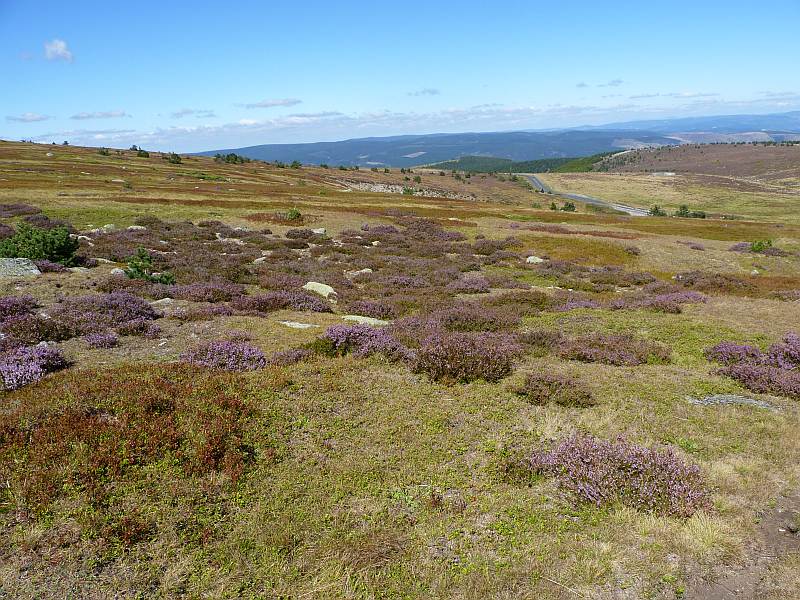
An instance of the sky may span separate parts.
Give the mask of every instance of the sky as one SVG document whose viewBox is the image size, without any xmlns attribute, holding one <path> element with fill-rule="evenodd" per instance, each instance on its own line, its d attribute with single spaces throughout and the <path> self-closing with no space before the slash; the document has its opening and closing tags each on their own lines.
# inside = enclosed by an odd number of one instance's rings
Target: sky
<svg viewBox="0 0 800 600">
<path fill-rule="evenodd" d="M 273 143 L 294 143 L 404 134 L 560 128 L 648 118 L 701 115 L 783 112 L 800 109 L 800 0 L 629 2 L 471 2 L 249 2 L 149 2 L 0 0 L 0 139 L 121 147 L 135 144 L 148 149 L 187 152 Z"/>
</svg>

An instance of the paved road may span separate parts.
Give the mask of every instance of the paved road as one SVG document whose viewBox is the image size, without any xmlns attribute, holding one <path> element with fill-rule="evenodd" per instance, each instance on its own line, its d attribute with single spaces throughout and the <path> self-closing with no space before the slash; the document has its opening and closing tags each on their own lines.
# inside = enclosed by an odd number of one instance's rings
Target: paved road
<svg viewBox="0 0 800 600">
<path fill-rule="evenodd" d="M 580 194 L 557 192 L 555 191 L 533 174 L 522 174 L 533 186 L 538 191 L 553 194 L 588 204 L 607 207 L 634 216 L 648 216 L 648 210 L 612 202 L 593 197 Z"/>
</svg>

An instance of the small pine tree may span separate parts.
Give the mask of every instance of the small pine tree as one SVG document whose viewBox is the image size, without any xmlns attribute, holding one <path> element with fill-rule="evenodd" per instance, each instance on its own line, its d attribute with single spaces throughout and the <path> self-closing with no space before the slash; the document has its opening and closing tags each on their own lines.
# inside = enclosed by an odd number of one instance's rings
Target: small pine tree
<svg viewBox="0 0 800 600">
<path fill-rule="evenodd" d="M 153 271 L 152 259 L 148 252 L 143 248 L 139 246 L 135 255 L 129 258 L 128 263 L 128 268 L 124 270 L 126 276 L 131 279 L 139 279 L 148 281 L 154 283 L 159 283 L 168 285 L 176 283 L 173 275 L 168 272 L 164 272 L 156 274 Z"/>
<path fill-rule="evenodd" d="M 52 229 L 43 229 L 34 227 L 22 221 L 17 227 L 16 233 L 0 242 L 0 257 L 15 258 L 27 258 L 33 260 L 48 260 L 68 266 L 73 266 L 76 260 L 75 253 L 79 246 L 79 241 L 71 237 L 69 231 L 66 227 L 56 227 Z"/>
</svg>

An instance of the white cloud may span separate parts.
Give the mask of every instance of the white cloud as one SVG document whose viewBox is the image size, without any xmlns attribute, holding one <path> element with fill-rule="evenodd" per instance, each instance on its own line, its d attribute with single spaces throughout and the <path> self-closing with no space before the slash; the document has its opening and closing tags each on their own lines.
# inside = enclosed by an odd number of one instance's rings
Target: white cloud
<svg viewBox="0 0 800 600">
<path fill-rule="evenodd" d="M 74 58 L 65 41 L 57 38 L 44 44 L 45 56 L 47 60 L 63 60 L 67 62 L 72 62 Z"/>
<path fill-rule="evenodd" d="M 685 99 L 702 98 L 717 97 L 721 95 L 719 93 L 705 92 L 670 92 L 666 93 L 649 93 L 629 96 L 629 99 L 649 99 L 661 97 L 666 98 L 676 98 Z"/>
<path fill-rule="evenodd" d="M 578 88 L 585 88 L 590 87 L 588 86 L 590 85 L 585 82 L 580 82 L 576 84 L 577 89 Z"/>
<path fill-rule="evenodd" d="M 597 87 L 618 87 L 620 86 L 625 82 L 621 79 L 615 79 L 603 84 L 598 84 Z"/>
<path fill-rule="evenodd" d="M 12 122 L 30 123 L 43 121 L 51 119 L 52 117 L 46 115 L 42 115 L 37 113 L 26 112 L 21 115 L 17 116 L 6 116 L 6 120 Z"/>
<path fill-rule="evenodd" d="M 207 109 L 201 109 L 183 108 L 170 114 L 171 118 L 175 119 L 179 119 L 188 116 L 193 116 L 197 118 L 215 118 L 217 116 L 213 110 Z"/>
<path fill-rule="evenodd" d="M 124 111 L 98 111 L 96 112 L 83 112 L 72 115 L 70 118 L 74 120 L 106 119 L 111 118 L 119 118 L 131 116 Z"/>
<path fill-rule="evenodd" d="M 238 105 L 249 109 L 260 108 L 287 107 L 294 106 L 303 102 L 301 100 L 293 98 L 285 98 L 283 99 L 267 99 L 257 102 Z"/>
<path fill-rule="evenodd" d="M 407 92 L 409 96 L 417 97 L 424 96 L 436 96 L 441 94 L 441 90 L 434 88 L 422 88 L 422 89 L 410 92 Z"/>
</svg>

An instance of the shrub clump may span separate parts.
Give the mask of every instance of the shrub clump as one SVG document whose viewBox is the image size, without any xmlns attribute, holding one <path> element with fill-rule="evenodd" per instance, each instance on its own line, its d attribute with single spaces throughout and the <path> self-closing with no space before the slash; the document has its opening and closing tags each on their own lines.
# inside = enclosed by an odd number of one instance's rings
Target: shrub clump
<svg viewBox="0 0 800 600">
<path fill-rule="evenodd" d="M 670 449 L 658 450 L 638 445 L 621 437 L 613 441 L 604 441 L 588 435 L 577 434 L 566 438 L 549 449 L 539 449 L 532 454 L 524 466 L 533 474 L 554 478 L 559 488 L 579 503 L 588 503 L 600 507 L 619 503 L 637 509 L 661 515 L 686 518 L 701 510 L 711 508 L 711 495 L 698 466 L 685 462 Z"/>
<path fill-rule="evenodd" d="M 0 241 L 0 257 L 17 258 L 27 258 L 33 260 L 47 260 L 67 266 L 73 266 L 76 262 L 75 253 L 79 246 L 79 241 L 71 237 L 68 228 L 62 226 L 51 229 L 44 229 L 33 227 L 24 222 L 18 224 L 16 232 L 11 236 Z"/>
<path fill-rule="evenodd" d="M 552 402 L 561 406 L 580 407 L 592 406 L 596 403 L 592 394 L 576 377 L 550 373 L 530 373 L 526 377 L 522 385 L 516 389 L 516 393 L 520 395 L 533 404 L 542 405 Z"/>
<path fill-rule="evenodd" d="M 304 360 L 313 355 L 313 351 L 305 348 L 295 348 L 292 349 L 274 352 L 266 359 L 266 364 L 270 366 L 287 366 L 295 364 Z"/>
<path fill-rule="evenodd" d="M 332 312 L 332 308 L 326 301 L 319 297 L 308 293 L 297 291 L 276 291 L 252 296 L 243 296 L 234 300 L 231 305 L 235 310 L 250 314 L 262 314 L 284 309 L 291 309 L 299 311 L 306 311 L 328 313 Z"/>
<path fill-rule="evenodd" d="M 352 325 L 335 325 L 328 328 L 322 337 L 325 343 L 319 348 L 329 348 L 328 354 L 342 355 L 352 352 L 355 357 L 365 357 L 375 354 L 381 354 L 390 360 L 403 361 L 411 361 L 414 357 L 414 353 L 392 336 L 387 329 L 360 324 Z"/>
<path fill-rule="evenodd" d="M 564 340 L 559 346 L 558 353 L 562 358 L 587 362 L 593 362 L 621 366 L 633 366 L 648 363 L 656 364 L 669 363 L 671 356 L 671 350 L 665 345 L 624 334 L 604 334 L 595 333 Z"/>
<path fill-rule="evenodd" d="M 100 349 L 106 349 L 116 347 L 119 341 L 118 336 L 113 332 L 109 331 L 107 332 L 100 332 L 86 335 L 83 339 L 91 348 Z"/>
<path fill-rule="evenodd" d="M 40 380 L 49 373 L 66 368 L 69 364 L 59 349 L 48 346 L 41 345 L 32 347 L 22 347 L 0 354 L 0 382 L 5 390 L 14 390 Z"/>
<path fill-rule="evenodd" d="M 717 373 L 734 379 L 748 389 L 757 393 L 772 393 L 800 399 L 800 335 L 789 333 L 784 336 L 781 342 L 772 345 L 764 352 L 754 346 L 738 344 L 733 342 L 722 342 L 706 350 L 705 354 L 708 359 L 723 365 Z"/>
<path fill-rule="evenodd" d="M 435 334 L 424 341 L 417 352 L 413 367 L 415 372 L 425 373 L 435 381 L 452 382 L 468 382 L 480 379 L 492 382 L 498 381 L 512 372 L 515 360 L 521 353 L 522 349 L 513 337 L 507 334 L 481 333 L 449 333 Z"/>
<path fill-rule="evenodd" d="M 30 295 L 22 296 L 9 296 L 0 298 L 0 323 L 14 317 L 31 314 L 33 310 L 38 306 L 36 300 Z"/>
<path fill-rule="evenodd" d="M 258 348 L 246 342 L 226 341 L 213 341 L 198 345 L 181 355 L 181 360 L 192 365 L 236 372 L 250 371 L 264 368 L 267 363 L 264 353 Z"/>
</svg>

